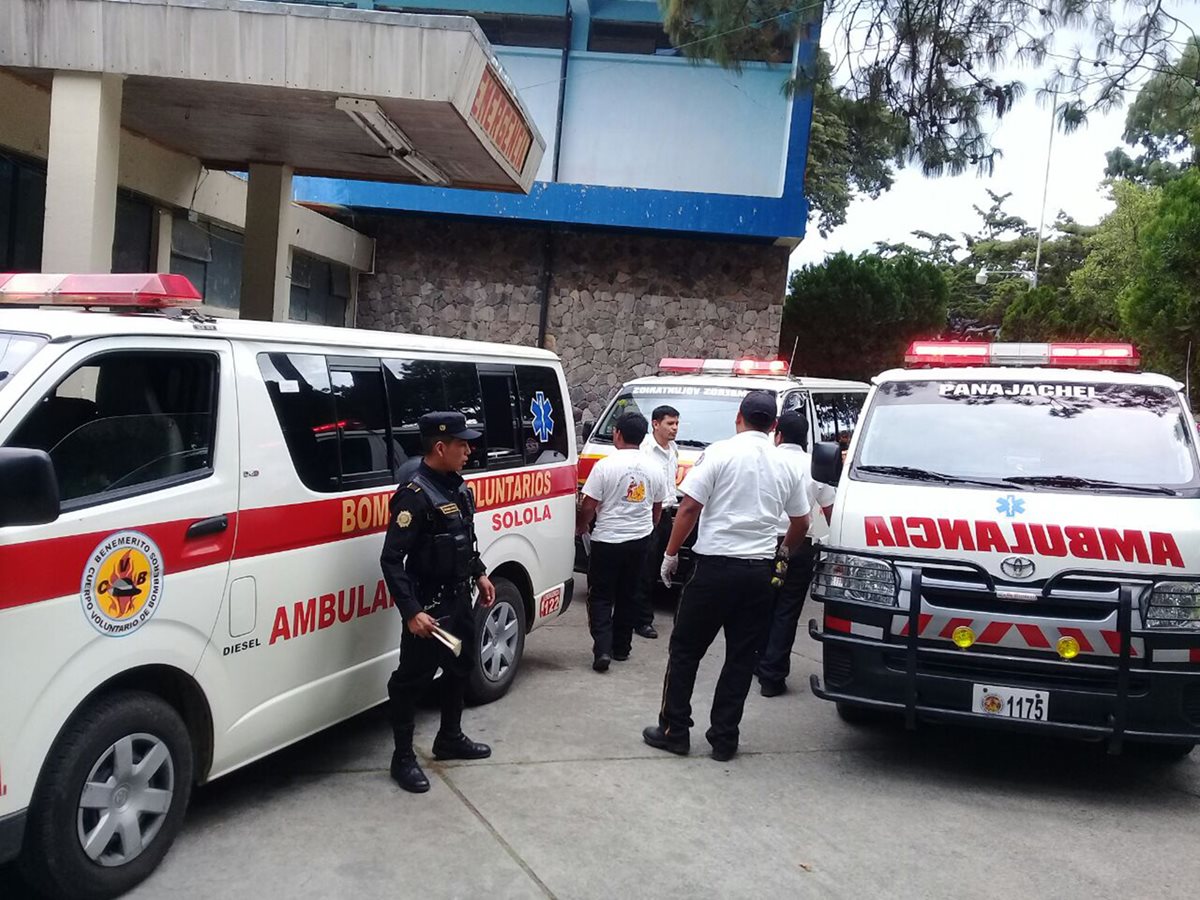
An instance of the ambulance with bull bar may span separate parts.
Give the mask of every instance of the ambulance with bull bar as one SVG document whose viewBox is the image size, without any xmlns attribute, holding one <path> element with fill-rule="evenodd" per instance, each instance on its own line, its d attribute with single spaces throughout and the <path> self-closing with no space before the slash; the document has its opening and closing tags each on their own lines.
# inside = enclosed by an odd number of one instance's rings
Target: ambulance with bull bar
<svg viewBox="0 0 1200 900">
<path fill-rule="evenodd" d="M 509 688 L 521 663 L 527 633 L 559 616 L 571 601 L 576 453 L 571 407 L 560 360 L 546 350 L 352 329 L 218 319 L 203 314 L 195 288 L 178 275 L 0 275 L 0 681 L 9 686 L 0 705 L 0 866 L 16 856 L 37 886 L 53 897 L 107 898 L 122 893 L 152 873 L 181 827 L 191 789 L 384 701 L 403 626 L 381 576 L 379 561 L 395 485 L 422 451 L 417 419 L 428 410 L 456 409 L 482 434 L 464 473 L 473 494 L 480 553 L 497 591 L 494 605 L 477 609 L 479 641 L 462 649 L 475 661 L 468 692 L 477 703 L 497 699 Z"/>
<path fill-rule="evenodd" d="M 923 719 L 1042 731 L 1107 742 L 1111 753 L 1132 742 L 1154 744 L 1165 756 L 1183 756 L 1200 740 L 1200 479 L 1196 427 L 1179 382 L 1161 375 L 1139 373 L 1136 348 L 1125 344 L 995 344 L 917 341 L 908 349 L 906 368 L 877 375 L 840 478 L 830 537 L 818 560 L 812 596 L 824 603 L 823 628 L 810 623 L 810 633 L 823 643 L 823 679 L 812 676 L 815 695 L 836 702 L 843 719 L 856 720 L 873 710 L 902 714 L 910 728 Z M 837 479 L 841 461 L 836 447 L 816 447 L 813 477 Z"/>
<path fill-rule="evenodd" d="M 743 397 L 751 390 L 766 390 L 775 395 L 780 413 L 797 409 L 807 416 L 810 426 L 810 442 L 830 441 L 847 448 L 870 386 L 863 382 L 790 375 L 788 360 L 744 358 L 730 359 L 664 358 L 659 363 L 658 374 L 634 379 L 621 386 L 611 398 L 599 420 L 586 437 L 579 457 L 579 485 L 583 484 L 596 461 L 613 452 L 613 433 L 617 419 L 626 412 L 640 412 L 649 422 L 655 408 L 666 405 L 679 410 L 677 487 L 708 444 L 734 436 L 737 411 Z M 681 553 L 681 564 L 674 577 L 675 585 L 685 582 L 693 567 L 689 549 L 696 536 L 692 535 Z M 586 571 L 586 545 L 577 546 L 577 569 Z"/>
</svg>

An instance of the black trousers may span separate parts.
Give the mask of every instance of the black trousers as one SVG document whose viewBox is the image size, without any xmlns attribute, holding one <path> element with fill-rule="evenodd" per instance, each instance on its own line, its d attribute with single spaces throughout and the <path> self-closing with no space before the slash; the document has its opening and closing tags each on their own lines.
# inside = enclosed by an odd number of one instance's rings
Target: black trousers
<svg viewBox="0 0 1200 900">
<path fill-rule="evenodd" d="M 674 517 L 665 510 L 650 537 L 643 568 L 642 577 L 638 580 L 634 608 L 634 627 L 640 627 L 644 625 L 653 625 L 654 617 L 653 601 L 655 586 L 659 582 L 663 551 L 669 539 Z"/>
<path fill-rule="evenodd" d="M 726 656 L 713 697 L 710 726 L 706 736 L 715 749 L 736 750 L 739 738 L 739 727 L 744 705 L 769 625 L 772 603 L 771 581 L 774 560 L 742 560 L 725 557 L 697 556 L 696 572 L 683 589 L 671 638 L 659 724 L 673 740 L 684 740 L 692 724 L 691 701 L 698 666 L 720 630 L 725 632 Z"/>
<path fill-rule="evenodd" d="M 812 580 L 816 555 L 812 542 L 806 541 L 800 550 L 791 558 L 783 585 L 774 591 L 774 609 L 767 642 L 756 673 L 762 682 L 783 682 L 790 673 L 790 657 L 804 603 Z"/>
<path fill-rule="evenodd" d="M 438 681 L 441 720 L 440 733 L 450 738 L 461 734 L 461 722 L 466 685 L 475 662 L 477 641 L 474 612 L 467 597 L 441 602 L 427 611 L 446 630 L 463 641 L 462 655 L 456 658 L 438 639 L 417 637 L 405 627 L 402 635 L 399 664 L 388 681 L 389 710 L 398 756 L 413 758 L 412 743 L 417 702 L 432 682 L 438 668 L 442 668 L 442 676 Z"/>
<path fill-rule="evenodd" d="M 637 584 L 643 573 L 645 558 L 652 536 L 620 543 L 592 541 L 588 575 L 588 596 L 587 607 L 589 628 L 593 641 L 593 654 L 627 654 L 631 648 L 637 590 Z"/>
</svg>

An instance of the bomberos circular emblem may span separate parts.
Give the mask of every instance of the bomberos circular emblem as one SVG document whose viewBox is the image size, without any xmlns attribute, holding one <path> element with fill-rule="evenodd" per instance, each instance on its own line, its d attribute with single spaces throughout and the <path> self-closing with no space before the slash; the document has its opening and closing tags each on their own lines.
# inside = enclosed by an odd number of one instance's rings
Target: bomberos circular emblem
<svg viewBox="0 0 1200 900">
<path fill-rule="evenodd" d="M 163 593 L 164 569 L 162 556 L 156 544 L 147 535 L 134 531 L 122 531 L 106 537 L 89 556 L 83 574 L 80 593 L 83 610 L 90 623 L 101 633 L 110 636 L 123 636 L 138 630 L 153 616 L 161 601 Z"/>
</svg>

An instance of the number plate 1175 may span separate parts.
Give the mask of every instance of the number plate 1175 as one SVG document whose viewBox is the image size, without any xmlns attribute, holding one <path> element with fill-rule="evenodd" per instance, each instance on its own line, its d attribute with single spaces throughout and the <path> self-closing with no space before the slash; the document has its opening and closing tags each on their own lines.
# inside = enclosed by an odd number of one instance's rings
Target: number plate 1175
<svg viewBox="0 0 1200 900">
<path fill-rule="evenodd" d="M 975 684 L 973 688 L 972 707 L 973 712 L 1002 717 L 1038 721 L 1046 721 L 1048 717 L 1049 692 L 1011 688 L 999 686 Z"/>
</svg>

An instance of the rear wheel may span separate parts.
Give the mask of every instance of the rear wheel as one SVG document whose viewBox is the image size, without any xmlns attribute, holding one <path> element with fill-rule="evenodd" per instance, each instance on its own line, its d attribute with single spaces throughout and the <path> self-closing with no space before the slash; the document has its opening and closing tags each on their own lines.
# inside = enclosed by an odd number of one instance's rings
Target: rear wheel
<svg viewBox="0 0 1200 900">
<path fill-rule="evenodd" d="M 477 608 L 477 633 L 475 665 L 468 683 L 467 694 L 470 701 L 477 704 L 490 703 L 502 697 L 510 688 L 523 656 L 526 627 L 524 599 L 515 584 L 505 578 L 495 578 L 494 583 L 496 594 L 495 601 L 490 608 Z"/>
<path fill-rule="evenodd" d="M 101 900 L 121 895 L 145 879 L 163 859 L 181 828 L 193 782 L 193 752 L 187 728 L 178 713 L 158 696 L 141 692 L 125 692 L 100 699 L 73 720 L 57 741 L 43 769 L 30 810 L 22 867 L 31 881 L 50 896 Z"/>
</svg>

